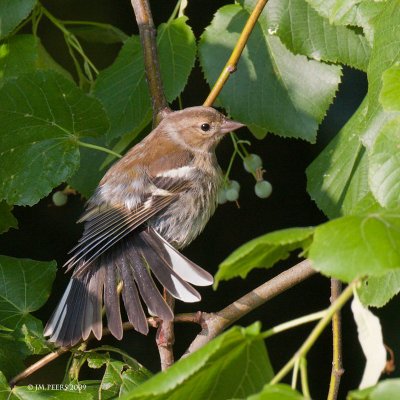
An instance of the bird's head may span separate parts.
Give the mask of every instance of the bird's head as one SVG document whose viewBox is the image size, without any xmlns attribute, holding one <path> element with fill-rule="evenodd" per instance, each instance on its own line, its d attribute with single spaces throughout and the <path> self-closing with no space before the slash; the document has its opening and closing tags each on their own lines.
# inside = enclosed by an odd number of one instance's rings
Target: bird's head
<svg viewBox="0 0 400 400">
<path fill-rule="evenodd" d="M 159 126 L 177 144 L 195 152 L 206 152 L 213 151 L 216 146 L 225 134 L 245 126 L 238 122 L 231 120 L 216 110 L 210 107 L 197 106 L 184 109 L 184 110 L 173 112 L 163 119 Z"/>
</svg>

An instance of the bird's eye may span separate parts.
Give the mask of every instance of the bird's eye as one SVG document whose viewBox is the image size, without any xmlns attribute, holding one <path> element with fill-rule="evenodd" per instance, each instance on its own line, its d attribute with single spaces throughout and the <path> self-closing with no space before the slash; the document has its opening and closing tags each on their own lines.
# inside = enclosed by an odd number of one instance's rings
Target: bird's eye
<svg viewBox="0 0 400 400">
<path fill-rule="evenodd" d="M 202 131 L 206 132 L 210 130 L 210 124 L 207 123 L 203 123 L 201 126 Z"/>
</svg>

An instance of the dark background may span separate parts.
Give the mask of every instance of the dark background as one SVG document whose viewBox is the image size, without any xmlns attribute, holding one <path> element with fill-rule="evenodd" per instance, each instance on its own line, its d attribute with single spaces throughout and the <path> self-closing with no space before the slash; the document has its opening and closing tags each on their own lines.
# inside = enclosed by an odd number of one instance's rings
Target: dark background
<svg viewBox="0 0 400 400">
<path fill-rule="evenodd" d="M 240 137 L 252 141 L 251 151 L 262 157 L 266 171 L 265 178 L 272 183 L 274 190 L 270 198 L 262 200 L 253 195 L 254 180 L 243 168 L 239 160 L 235 163 L 231 177 L 241 182 L 240 209 L 233 202 L 220 206 L 203 233 L 184 253 L 192 260 L 214 273 L 222 260 L 241 244 L 264 233 L 288 227 L 316 225 L 325 221 L 325 217 L 311 200 L 306 191 L 305 169 L 353 113 L 360 103 L 367 89 L 366 75 L 361 72 L 345 68 L 338 95 L 321 126 L 317 144 L 313 145 L 300 140 L 286 139 L 270 134 L 260 142 L 243 129 L 239 133 Z M 43 260 L 56 259 L 60 266 L 67 259 L 67 253 L 80 236 L 82 227 L 74 223 L 83 210 L 84 200 L 79 196 L 70 196 L 66 207 L 54 207 L 50 196 L 32 208 L 15 207 L 14 212 L 19 221 L 19 228 L 0 237 L 0 254 Z M 259 319 L 265 329 L 294 318 L 323 309 L 329 305 L 330 283 L 327 278 L 315 276 L 271 301 L 238 322 L 244 327 Z M 65 0 L 61 2 L 43 1 L 44 5 L 59 19 L 91 20 L 113 24 L 128 34 L 138 33 L 129 0 Z M 210 288 L 200 288 L 204 300 L 199 304 L 176 304 L 177 312 L 217 311 L 298 261 L 295 256 L 269 270 L 254 270 L 246 280 L 237 279 L 221 283 L 217 293 Z M 342 378 L 341 399 L 349 390 L 357 387 L 361 378 L 364 359 L 357 340 L 356 328 L 347 305 L 344 311 L 344 367 L 346 371 Z M 321 337 L 308 355 L 309 381 L 313 398 L 318 399 L 326 397 L 331 368 L 331 336 L 329 328 Z M 105 338 L 102 343 L 121 346 L 153 372 L 160 368 L 153 330 L 148 337 L 127 331 L 121 344 L 112 338 Z M 266 343 L 274 368 L 277 372 L 301 345 L 312 327 L 308 325 L 270 338 Z M 209 23 L 217 9 L 230 1 L 202 0 L 191 0 L 187 9 L 189 23 L 198 37 Z M 48 51 L 64 67 L 73 72 L 73 65 L 61 35 L 51 24 L 44 21 L 40 24 L 39 34 Z M 386 343 L 395 350 L 400 348 L 399 338 L 395 333 L 399 302 L 396 298 L 385 309 L 375 311 L 381 316 Z M 184 106 L 199 105 L 205 100 L 209 90 L 197 65 L 182 97 Z M 113 61 L 119 50 L 119 45 L 96 45 L 81 41 L 85 49 L 98 68 L 103 69 Z M 29 378 L 32 383 L 56 383 L 62 381 L 65 356 Z M 35 315 L 45 321 L 60 298 L 69 278 L 59 270 L 50 301 Z M 198 327 L 189 325 L 176 325 L 176 356 L 184 351 L 198 331 Z M 174 1 L 151 1 L 155 25 L 160 24 L 168 19 L 175 5 Z M 228 138 L 218 148 L 218 158 L 225 169 L 232 153 L 231 142 Z M 94 377 L 92 370 L 84 369 L 85 377 Z"/>
</svg>

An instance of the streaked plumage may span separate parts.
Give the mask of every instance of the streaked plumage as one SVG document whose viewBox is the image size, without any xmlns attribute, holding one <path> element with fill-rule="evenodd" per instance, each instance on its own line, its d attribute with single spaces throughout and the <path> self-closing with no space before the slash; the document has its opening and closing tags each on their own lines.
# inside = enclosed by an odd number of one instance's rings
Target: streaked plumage
<svg viewBox="0 0 400 400">
<path fill-rule="evenodd" d="M 216 146 L 225 133 L 244 125 L 229 120 L 214 109 L 206 107 L 194 107 L 169 114 L 145 139 L 134 147 L 105 174 L 79 222 L 84 222 L 84 232 L 78 243 L 71 251 L 72 255 L 65 265 L 67 271 L 73 270 L 72 279 L 45 329 L 45 334 L 51 341 L 63 346 L 72 346 L 82 339 L 86 340 L 92 331 L 97 340 L 102 336 L 102 309 L 103 303 L 109 329 L 116 338 L 121 339 L 123 334 L 120 307 L 121 299 L 117 290 L 118 284 L 122 282 L 121 298 L 129 320 L 136 330 L 144 334 L 148 333 L 148 326 L 142 302 L 146 305 L 149 313 L 164 320 L 172 320 L 173 314 L 153 280 L 153 276 L 174 297 L 186 302 L 200 301 L 200 294 L 190 285 L 203 286 L 212 284 L 212 276 L 182 255 L 178 250 L 186 246 L 200 233 L 215 210 L 217 193 L 220 184 L 221 174 L 214 152 Z"/>
</svg>

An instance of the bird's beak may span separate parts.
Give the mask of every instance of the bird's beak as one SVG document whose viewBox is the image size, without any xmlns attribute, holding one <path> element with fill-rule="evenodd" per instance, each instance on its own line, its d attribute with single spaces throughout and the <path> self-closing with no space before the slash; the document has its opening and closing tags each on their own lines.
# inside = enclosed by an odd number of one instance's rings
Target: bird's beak
<svg viewBox="0 0 400 400">
<path fill-rule="evenodd" d="M 221 133 L 226 133 L 237 130 L 238 129 L 245 126 L 245 125 L 239 122 L 228 119 L 226 119 L 222 122 L 221 129 Z"/>
</svg>

